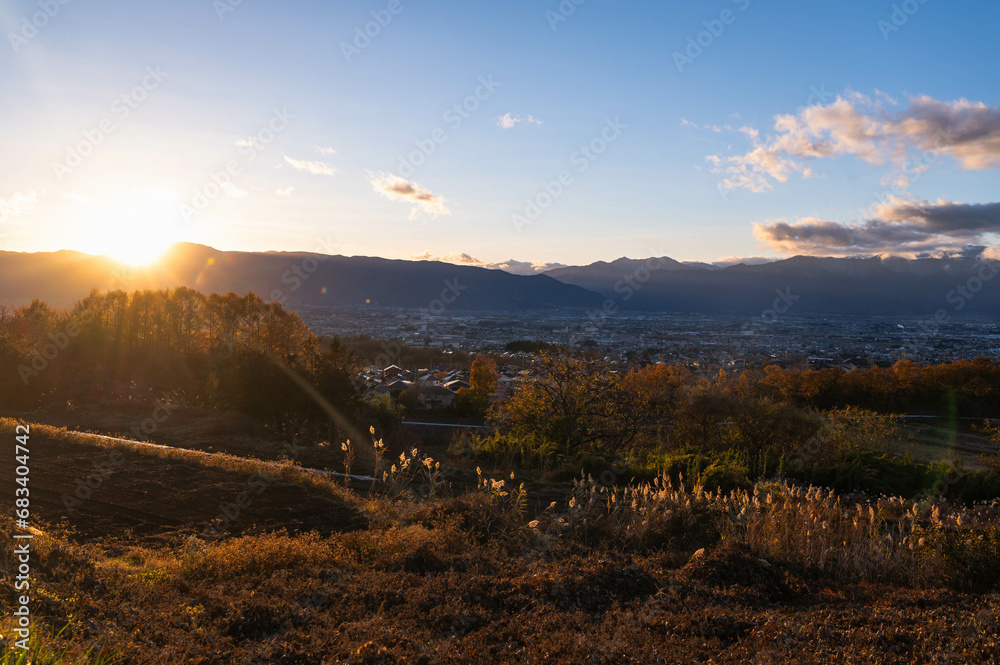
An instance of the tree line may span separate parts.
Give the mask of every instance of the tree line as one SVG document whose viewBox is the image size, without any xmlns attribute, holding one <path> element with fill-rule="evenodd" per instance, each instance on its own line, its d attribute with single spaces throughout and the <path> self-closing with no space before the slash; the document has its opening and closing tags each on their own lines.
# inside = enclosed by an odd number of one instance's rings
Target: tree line
<svg viewBox="0 0 1000 665">
<path fill-rule="evenodd" d="M 38 299 L 17 309 L 0 308 L 0 399 L 6 408 L 25 411 L 60 401 L 91 403 L 122 401 L 150 401 L 167 396 L 194 405 L 242 411 L 278 428 L 294 425 L 301 430 L 334 439 L 353 423 L 367 425 L 385 414 L 371 413 L 355 385 L 356 365 L 353 356 L 336 341 L 325 345 L 294 312 L 286 311 L 279 302 L 266 302 L 255 294 L 203 294 L 185 287 L 167 290 L 93 292 L 68 311 L 59 312 Z"/>
<path fill-rule="evenodd" d="M 898 456 L 906 439 L 901 414 L 918 412 L 947 419 L 961 416 L 982 419 L 1000 416 L 1000 365 L 986 358 L 923 366 L 904 360 L 888 368 L 803 370 L 771 366 L 737 373 L 697 374 L 684 366 L 660 364 L 628 367 L 580 354 L 542 353 L 528 378 L 509 400 L 493 403 L 488 415 L 497 432 L 472 444 L 489 459 L 515 466 L 582 468 L 597 468 L 613 459 L 628 459 L 633 466 L 664 464 L 673 459 L 702 459 L 707 466 L 725 461 L 746 478 L 769 476 L 797 465 L 802 473 L 807 467 L 816 479 L 829 472 L 878 476 L 889 457 Z M 974 426 L 998 441 L 995 429 L 980 422 Z"/>
</svg>

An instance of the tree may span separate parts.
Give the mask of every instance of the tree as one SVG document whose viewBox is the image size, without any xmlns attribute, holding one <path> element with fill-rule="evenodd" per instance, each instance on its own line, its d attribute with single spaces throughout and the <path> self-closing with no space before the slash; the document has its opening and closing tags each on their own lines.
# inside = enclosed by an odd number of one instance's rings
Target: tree
<svg viewBox="0 0 1000 665">
<path fill-rule="evenodd" d="M 483 354 L 476 356 L 472 364 L 470 374 L 470 385 L 472 390 L 484 396 L 488 397 L 494 395 L 496 392 L 499 375 L 496 363 L 492 358 Z"/>
<path fill-rule="evenodd" d="M 599 443 L 603 446 L 614 449 L 634 445 L 640 435 L 669 417 L 677 396 L 689 378 L 684 370 L 657 366 L 645 368 L 624 374 L 615 366 L 600 360 L 556 355 L 548 352 L 542 354 L 529 379 L 512 398 L 503 403 L 495 405 L 490 415 L 491 420 L 502 429 L 523 436 L 539 434 L 554 442 L 565 452 Z"/>
</svg>

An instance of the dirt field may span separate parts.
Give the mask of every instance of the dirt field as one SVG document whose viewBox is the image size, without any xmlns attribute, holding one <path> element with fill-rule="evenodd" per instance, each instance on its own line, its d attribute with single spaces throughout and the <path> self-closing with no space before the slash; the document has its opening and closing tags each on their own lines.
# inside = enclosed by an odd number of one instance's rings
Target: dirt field
<svg viewBox="0 0 1000 665">
<path fill-rule="evenodd" d="M 283 530 L 293 533 L 314 530 L 325 534 L 364 526 L 364 521 L 354 508 L 297 484 L 246 472 L 206 465 L 195 460 L 167 459 L 148 451 L 62 440 L 34 433 L 30 438 L 30 479 L 32 523 L 65 524 L 83 539 L 117 538 L 130 534 L 141 540 L 175 540 L 177 535 L 197 533 L 220 515 L 230 514 L 227 533 L 238 534 L 250 529 Z M 0 487 L 14 488 L 13 456 L 7 455 L 0 462 Z M 13 489 L 0 498 L 0 505 L 10 506 Z"/>
</svg>

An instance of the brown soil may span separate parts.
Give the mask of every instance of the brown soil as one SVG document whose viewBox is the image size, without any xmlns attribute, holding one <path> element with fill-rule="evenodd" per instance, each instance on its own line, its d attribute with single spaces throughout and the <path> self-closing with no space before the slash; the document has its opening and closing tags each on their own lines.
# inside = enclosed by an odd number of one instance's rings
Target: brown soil
<svg viewBox="0 0 1000 665">
<path fill-rule="evenodd" d="M 239 506 L 239 516 L 228 525 L 227 532 L 237 535 L 251 529 L 284 530 L 293 533 L 314 530 L 324 534 L 363 526 L 364 520 L 352 507 L 299 485 L 276 479 L 270 480 L 242 471 L 208 466 L 197 461 L 168 459 L 142 451 L 60 440 L 34 434 L 30 438 L 30 489 L 32 521 L 65 524 L 83 540 L 120 537 L 130 533 L 141 539 L 163 539 L 179 533 L 197 533 L 218 516 L 225 505 L 231 516 Z M 0 461 L 0 487 L 15 488 L 13 458 L 9 454 Z M 13 495 L 12 489 L 1 498 L 5 506 Z"/>
</svg>

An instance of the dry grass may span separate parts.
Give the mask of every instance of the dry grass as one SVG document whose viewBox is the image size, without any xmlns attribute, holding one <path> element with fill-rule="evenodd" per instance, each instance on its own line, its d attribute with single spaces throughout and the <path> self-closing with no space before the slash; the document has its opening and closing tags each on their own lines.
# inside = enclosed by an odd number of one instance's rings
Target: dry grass
<svg viewBox="0 0 1000 665">
<path fill-rule="evenodd" d="M 982 572 L 1000 573 L 1000 502 L 960 508 L 946 503 L 912 502 L 897 497 L 861 498 L 846 503 L 831 490 L 798 487 L 787 483 L 759 483 L 752 491 L 736 490 L 729 493 L 707 493 L 700 487 L 674 486 L 668 476 L 660 476 L 652 483 L 618 488 L 601 486 L 590 478 L 575 481 L 573 495 L 564 511 L 552 506 L 530 524 L 537 543 L 549 547 L 553 541 L 570 539 L 592 546 L 607 546 L 639 551 L 669 548 L 691 551 L 717 542 L 740 543 L 761 555 L 788 563 L 810 573 L 861 581 L 889 581 L 916 587 L 947 583 L 976 587 L 991 586 L 1000 582 L 996 577 L 982 578 Z"/>
<path fill-rule="evenodd" d="M 576 482 L 566 502 L 557 502 L 528 522 L 523 486 L 511 479 L 480 478 L 477 490 L 455 498 L 426 498 L 410 493 L 363 496 L 290 465 L 282 476 L 343 497 L 370 516 L 366 528 L 327 535 L 262 531 L 206 542 L 186 536 L 142 545 L 129 538 L 81 541 L 51 525 L 33 542 L 34 612 L 40 635 L 70 625 L 50 646 L 81 654 L 98 643 L 121 655 L 120 663 L 221 665 L 225 663 L 471 663 L 488 662 L 617 663 L 996 662 L 1000 647 L 1000 504 L 963 507 L 890 498 L 839 497 L 827 490 L 770 482 L 742 492 L 712 493 L 659 477 L 653 483 L 607 488 L 586 477 Z M 199 462 L 250 472 L 260 469 L 256 461 L 198 456 Z M 190 462 L 191 453 L 138 447 L 134 453 Z M 0 584 L 0 609 L 13 606 L 14 589 Z M 64 431 L 31 426 L 41 436 L 74 439 Z M 0 553 L 0 566 L 6 575 L 14 565 L 7 550 Z M 13 523 L 0 518 L 0 539 L 10 539 Z M 0 421 L 0 431 L 12 431 L 15 421 Z"/>
</svg>

